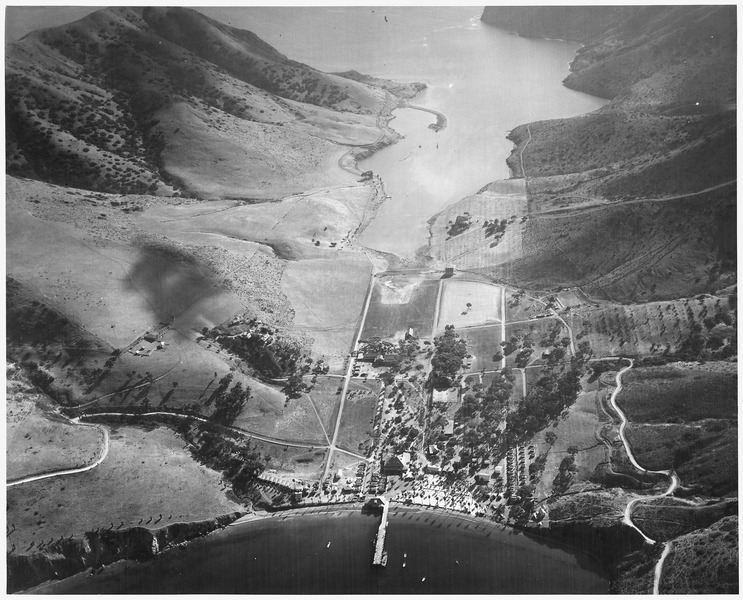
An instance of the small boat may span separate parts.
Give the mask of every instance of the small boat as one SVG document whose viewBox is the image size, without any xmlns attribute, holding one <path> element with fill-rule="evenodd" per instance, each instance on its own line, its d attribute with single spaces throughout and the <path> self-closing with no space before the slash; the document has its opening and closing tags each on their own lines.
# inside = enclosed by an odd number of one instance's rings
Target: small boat
<svg viewBox="0 0 743 600">
<path fill-rule="evenodd" d="M 404 558 L 407 558 L 407 553 L 404 553 Z"/>
<path fill-rule="evenodd" d="M 421 582 L 425 582 L 426 578 L 427 577 L 423 577 L 421 581 Z"/>
<path fill-rule="evenodd" d="M 331 546 L 331 542 L 328 542 L 327 546 L 325 547 L 328 548 Z"/>
<path fill-rule="evenodd" d="M 406 566 L 406 562 L 405 563 L 404 561 L 402 565 L 404 569 Z"/>
</svg>

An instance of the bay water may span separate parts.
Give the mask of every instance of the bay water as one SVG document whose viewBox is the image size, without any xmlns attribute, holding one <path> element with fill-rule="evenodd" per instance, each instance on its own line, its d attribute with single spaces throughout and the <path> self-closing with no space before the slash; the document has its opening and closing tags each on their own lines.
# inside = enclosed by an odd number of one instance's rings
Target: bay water
<svg viewBox="0 0 743 600">
<path fill-rule="evenodd" d="M 445 113 L 448 126 L 438 133 L 428 128 L 436 116 L 409 109 L 397 110 L 390 125 L 405 138 L 360 163 L 360 168 L 380 174 L 389 197 L 359 240 L 366 246 L 411 259 L 428 238 L 427 219 L 447 206 L 475 192 L 487 183 L 510 176 L 505 160 L 514 146 L 505 136 L 518 125 L 532 121 L 575 116 L 600 108 L 606 101 L 562 86 L 578 45 L 559 41 L 522 38 L 481 22 L 482 7 L 394 7 L 264 8 L 239 11 L 233 8 L 199 9 L 211 17 L 251 30 L 291 58 L 328 72 L 351 70 L 404 82 L 421 81 L 429 87 L 410 102 Z"/>
<path fill-rule="evenodd" d="M 62 581 L 37 588 L 32 593 L 73 594 L 249 593 L 316 594 L 490 593 L 505 594 L 536 593 L 607 593 L 609 584 L 604 569 L 589 556 L 545 543 L 483 520 L 466 518 L 439 510 L 399 507 L 391 512 L 386 543 L 388 558 L 387 567 L 373 567 L 373 542 L 381 517 L 362 513 L 359 506 L 344 509 L 320 508 L 309 511 L 296 511 L 238 524 L 143 562 L 119 561 L 92 576 L 84 572 Z"/>
</svg>

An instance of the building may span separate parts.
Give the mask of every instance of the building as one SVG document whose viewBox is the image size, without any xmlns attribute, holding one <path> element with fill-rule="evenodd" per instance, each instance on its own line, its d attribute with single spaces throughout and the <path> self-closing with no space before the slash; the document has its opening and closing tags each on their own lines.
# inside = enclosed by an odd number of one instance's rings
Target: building
<svg viewBox="0 0 743 600">
<path fill-rule="evenodd" d="M 429 464 L 424 467 L 424 472 L 427 474 L 440 474 L 441 472 L 441 467 L 438 465 Z"/>
<path fill-rule="evenodd" d="M 148 342 L 152 343 L 155 342 L 160 341 L 161 337 L 162 336 L 158 333 L 150 332 L 149 331 L 144 334 L 143 339 Z"/>
<path fill-rule="evenodd" d="M 404 469 L 404 465 L 402 461 L 396 456 L 392 456 L 386 460 L 383 464 L 382 469 L 382 474 L 387 476 L 394 475 L 398 476 L 402 476 Z"/>
<path fill-rule="evenodd" d="M 489 484 L 491 476 L 488 472 L 484 471 L 480 471 L 475 476 L 475 482 L 481 485 L 485 485 Z"/>
<path fill-rule="evenodd" d="M 405 335 L 405 339 L 407 340 L 410 339 L 415 338 L 415 333 L 413 328 L 411 326 L 407 331 Z"/>
<path fill-rule="evenodd" d="M 455 387 L 444 390 L 433 390 L 432 397 L 432 402 L 439 402 L 454 403 L 458 401 L 459 397 L 460 389 Z"/>
<path fill-rule="evenodd" d="M 453 435 L 454 431 L 454 422 L 452 419 L 448 419 L 446 424 L 444 427 L 443 434 L 447 436 L 449 436 Z"/>
<path fill-rule="evenodd" d="M 448 265 L 445 267 L 444 276 L 447 277 L 451 277 L 454 275 L 455 271 L 455 267 L 452 265 Z"/>
</svg>

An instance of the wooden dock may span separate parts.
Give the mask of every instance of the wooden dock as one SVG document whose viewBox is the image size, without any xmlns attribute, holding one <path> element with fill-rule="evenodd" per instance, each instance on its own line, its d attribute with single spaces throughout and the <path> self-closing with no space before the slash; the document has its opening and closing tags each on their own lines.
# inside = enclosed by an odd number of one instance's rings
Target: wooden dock
<svg viewBox="0 0 743 600">
<path fill-rule="evenodd" d="M 387 553 L 385 549 L 385 543 L 388 520 L 389 502 L 385 497 L 380 497 L 383 507 L 382 516 L 375 542 L 375 548 L 373 565 L 378 566 L 386 566 L 387 560 Z"/>
</svg>

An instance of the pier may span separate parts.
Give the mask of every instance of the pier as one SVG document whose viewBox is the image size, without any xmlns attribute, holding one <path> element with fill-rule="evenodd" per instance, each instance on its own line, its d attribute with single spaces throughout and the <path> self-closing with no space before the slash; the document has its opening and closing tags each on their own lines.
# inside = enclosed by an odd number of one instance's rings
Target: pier
<svg viewBox="0 0 743 600">
<path fill-rule="evenodd" d="M 389 501 L 383 497 L 375 497 L 368 504 L 374 507 L 382 506 L 382 516 L 377 535 L 374 543 L 375 547 L 373 565 L 378 566 L 386 566 L 387 560 L 387 553 L 385 549 L 385 540 L 388 521 Z"/>
</svg>

